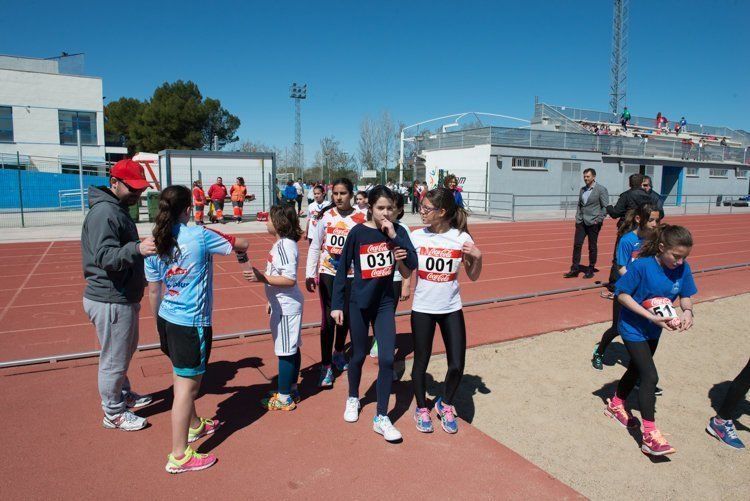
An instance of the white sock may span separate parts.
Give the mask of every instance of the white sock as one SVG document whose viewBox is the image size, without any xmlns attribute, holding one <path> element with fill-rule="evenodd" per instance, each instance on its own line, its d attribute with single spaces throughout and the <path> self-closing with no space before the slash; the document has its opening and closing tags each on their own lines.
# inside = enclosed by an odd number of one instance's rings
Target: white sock
<svg viewBox="0 0 750 501">
<path fill-rule="evenodd" d="M 291 400 L 291 396 L 287 394 L 284 394 L 278 393 L 278 396 L 279 400 L 285 403 L 287 403 Z"/>
</svg>

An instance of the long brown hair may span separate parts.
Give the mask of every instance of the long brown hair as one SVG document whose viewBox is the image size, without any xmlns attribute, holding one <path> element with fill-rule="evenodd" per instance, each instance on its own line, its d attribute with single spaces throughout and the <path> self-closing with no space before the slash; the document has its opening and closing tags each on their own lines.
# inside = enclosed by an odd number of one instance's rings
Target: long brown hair
<svg viewBox="0 0 750 501">
<path fill-rule="evenodd" d="M 448 219 L 450 227 L 457 229 L 461 232 L 469 234 L 468 227 L 468 215 L 465 209 L 457 205 L 452 191 L 446 188 L 438 187 L 427 192 L 425 196 L 437 210 L 441 209 L 445 210 L 445 217 Z"/>
<path fill-rule="evenodd" d="M 299 241 L 304 232 L 300 229 L 298 214 L 292 205 L 278 205 L 270 207 L 269 216 L 275 230 L 279 237 L 291 239 L 296 242 Z"/>
<path fill-rule="evenodd" d="M 173 233 L 173 226 L 179 222 L 179 217 L 191 204 L 191 192 L 187 187 L 180 185 L 174 185 L 166 188 L 160 193 L 158 211 L 155 220 L 155 224 L 152 232 L 155 242 L 158 255 L 163 259 L 167 260 L 173 258 L 173 251 L 176 246 L 176 237 Z"/>
<path fill-rule="evenodd" d="M 618 231 L 618 238 L 632 231 L 640 229 L 641 230 L 645 229 L 650 218 L 651 212 L 656 212 L 659 210 L 651 204 L 644 204 L 636 208 L 628 210 Z"/>
<path fill-rule="evenodd" d="M 641 246 L 640 257 L 655 256 L 661 253 L 659 246 L 661 243 L 667 249 L 682 246 L 691 248 L 693 245 L 693 240 L 692 235 L 688 229 L 682 226 L 666 224 L 656 228 L 650 239 Z"/>
</svg>

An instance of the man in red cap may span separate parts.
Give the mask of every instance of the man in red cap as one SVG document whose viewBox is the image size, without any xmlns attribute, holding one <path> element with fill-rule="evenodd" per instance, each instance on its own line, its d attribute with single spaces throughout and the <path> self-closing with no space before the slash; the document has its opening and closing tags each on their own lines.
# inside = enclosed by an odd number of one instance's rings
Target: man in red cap
<svg viewBox="0 0 750 501">
<path fill-rule="evenodd" d="M 130 361 L 138 345 L 139 310 L 145 287 L 144 257 L 157 254 L 153 237 L 139 238 L 136 226 L 129 215 L 128 207 L 137 204 L 142 193 L 149 185 L 142 165 L 128 158 L 115 163 L 110 172 L 110 187 L 89 186 L 89 210 L 83 223 L 81 245 L 84 277 L 87 283 L 84 293 L 83 304 L 84 310 L 95 327 L 101 348 L 98 375 L 98 385 L 104 413 L 103 427 L 128 431 L 143 429 L 147 425 L 146 419 L 135 415 L 129 410 L 151 403 L 151 397 L 139 395 L 131 390 L 127 374 Z"/>
<path fill-rule="evenodd" d="M 215 222 L 217 221 L 225 225 L 223 218 L 223 211 L 225 200 L 227 196 L 227 189 L 221 177 L 217 177 L 215 184 L 211 185 L 207 194 L 213 205 L 215 210 L 215 217 L 210 221 Z"/>
</svg>

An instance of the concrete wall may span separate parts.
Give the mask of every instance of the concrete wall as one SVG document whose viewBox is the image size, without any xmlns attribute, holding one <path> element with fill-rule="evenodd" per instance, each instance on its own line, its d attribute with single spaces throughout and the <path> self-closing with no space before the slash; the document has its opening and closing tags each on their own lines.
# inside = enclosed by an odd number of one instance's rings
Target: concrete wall
<svg viewBox="0 0 750 501">
<path fill-rule="evenodd" d="M 21 155 L 30 156 L 36 170 L 52 172 L 58 171 L 56 159 L 77 159 L 77 149 L 76 145 L 60 145 L 58 109 L 97 112 L 97 146 L 83 146 L 83 158 L 100 161 L 104 161 L 104 132 L 102 90 L 102 82 L 100 78 L 0 69 L 0 106 L 12 106 L 13 113 L 14 143 L 0 143 L 0 153 L 14 154 L 18 151 Z"/>
</svg>

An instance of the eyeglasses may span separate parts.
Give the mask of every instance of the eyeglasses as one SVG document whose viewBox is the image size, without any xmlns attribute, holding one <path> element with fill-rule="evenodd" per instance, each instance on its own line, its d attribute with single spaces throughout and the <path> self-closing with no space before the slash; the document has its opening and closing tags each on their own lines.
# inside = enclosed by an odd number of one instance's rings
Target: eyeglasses
<svg viewBox="0 0 750 501">
<path fill-rule="evenodd" d="M 422 213 L 428 214 L 438 209 L 434 207 L 428 207 L 423 205 L 419 208 L 419 212 Z"/>
</svg>

